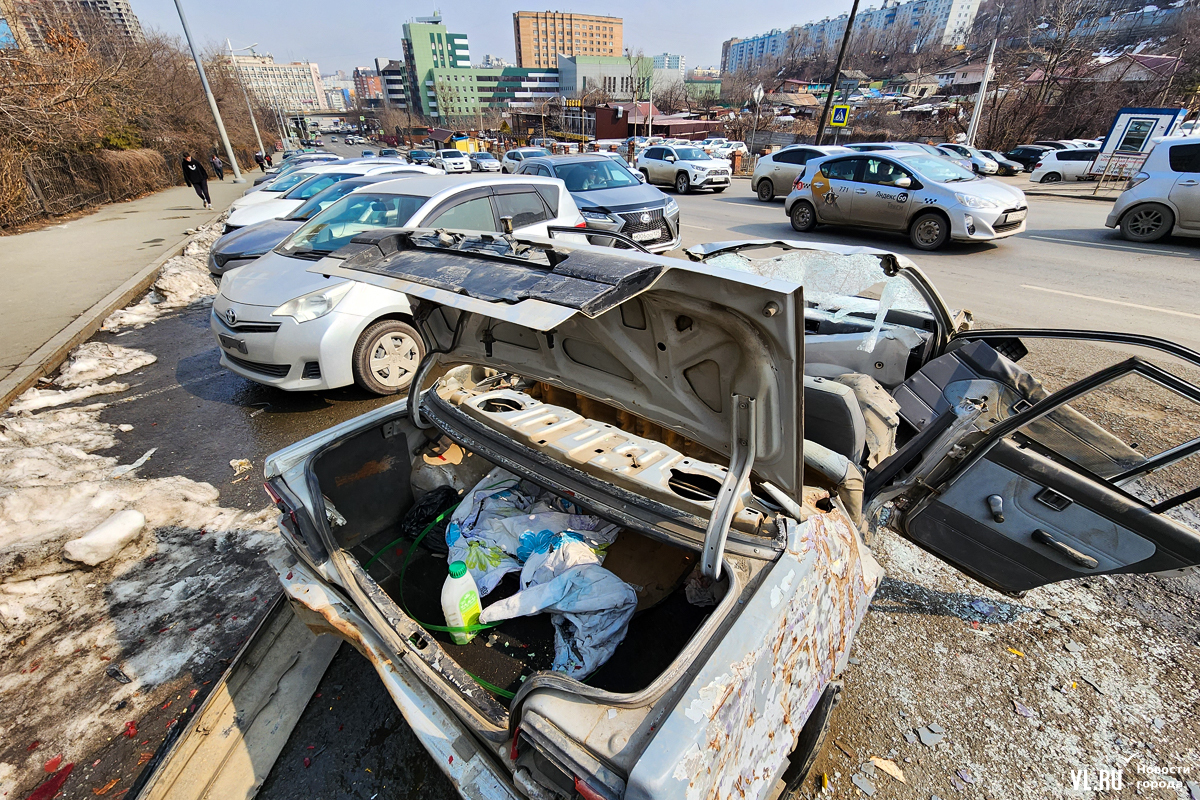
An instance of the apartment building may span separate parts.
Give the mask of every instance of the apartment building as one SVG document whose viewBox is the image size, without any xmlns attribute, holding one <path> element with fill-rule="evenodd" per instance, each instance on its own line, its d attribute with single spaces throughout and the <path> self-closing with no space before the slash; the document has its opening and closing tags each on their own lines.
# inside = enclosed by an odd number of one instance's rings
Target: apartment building
<svg viewBox="0 0 1200 800">
<path fill-rule="evenodd" d="M 364 66 L 355 68 L 352 75 L 354 89 L 355 103 L 362 108 L 373 108 L 380 107 L 383 102 L 383 87 L 382 80 L 377 70 Z"/>
<path fill-rule="evenodd" d="M 101 29 L 136 42 L 144 40 L 143 29 L 128 0 L 0 0 L 0 47 L 45 48 L 45 36 L 53 28 L 66 28 L 85 42 L 94 30 Z"/>
<path fill-rule="evenodd" d="M 652 56 L 653 62 L 653 66 L 655 70 L 660 70 L 677 72 L 681 80 L 685 77 L 686 69 L 686 58 L 681 55 L 663 53 Z"/>
<path fill-rule="evenodd" d="M 385 106 L 402 110 L 408 109 L 407 72 L 405 64 L 400 60 L 384 58 L 375 58 L 376 71 L 380 78 L 382 97 Z"/>
<path fill-rule="evenodd" d="M 555 68 L 558 56 L 617 57 L 623 54 L 623 19 L 618 17 L 565 13 L 550 11 L 542 12 L 520 11 L 513 14 L 515 48 L 518 68 Z"/>
<path fill-rule="evenodd" d="M 241 82 L 261 103 L 289 111 L 305 111 L 328 110 L 328 102 L 317 63 L 307 62 L 276 63 L 270 54 L 222 55 L 218 62 L 226 68 L 234 70 Z"/>
</svg>

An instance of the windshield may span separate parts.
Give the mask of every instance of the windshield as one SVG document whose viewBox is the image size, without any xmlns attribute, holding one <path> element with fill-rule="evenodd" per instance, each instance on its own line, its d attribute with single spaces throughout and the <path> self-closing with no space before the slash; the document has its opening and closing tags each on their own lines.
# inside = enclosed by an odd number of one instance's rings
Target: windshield
<svg viewBox="0 0 1200 800">
<path fill-rule="evenodd" d="M 263 191 L 274 192 L 284 192 L 293 188 L 314 176 L 314 173 L 305 171 L 298 171 L 289 175 L 278 178 L 270 184 L 263 187 Z"/>
<path fill-rule="evenodd" d="M 284 219 L 296 221 L 306 221 L 331 205 L 337 200 L 365 184 L 352 180 L 338 182 L 315 195 L 288 215 Z"/>
<path fill-rule="evenodd" d="M 694 147 L 677 147 L 675 151 L 677 156 L 680 160 L 691 161 L 712 160 L 710 156 L 701 149 Z"/>
<path fill-rule="evenodd" d="M 935 146 L 923 143 L 917 143 L 915 142 L 910 144 L 914 149 L 918 149 L 936 156 L 943 157 L 946 155 Z"/>
<path fill-rule="evenodd" d="M 475 158 L 482 160 L 495 160 L 494 156 L 488 152 L 480 152 L 475 154 Z"/>
<path fill-rule="evenodd" d="M 318 257 L 327 255 L 348 244 L 353 237 L 369 230 L 386 227 L 402 227 L 426 201 L 427 197 L 362 192 L 350 194 L 338 200 L 298 229 L 279 246 L 278 251 L 284 255 L 298 257 Z"/>
<path fill-rule="evenodd" d="M 451 159 L 464 157 L 460 151 L 456 150 L 444 150 L 440 152 L 440 156 L 444 158 L 451 158 Z"/>
<path fill-rule="evenodd" d="M 357 176 L 357 173 L 326 173 L 309 179 L 285 194 L 285 199 L 300 200 L 306 200 L 332 185 L 347 178 Z"/>
<path fill-rule="evenodd" d="M 418 150 L 414 150 L 409 153 L 410 157 L 427 157 L 431 155 L 428 151 Z"/>
<path fill-rule="evenodd" d="M 540 148 L 533 149 L 527 149 L 520 151 L 523 158 L 530 158 L 542 156 L 549 156 L 550 154 L 547 150 Z"/>
<path fill-rule="evenodd" d="M 579 192 L 609 189 L 629 186 L 640 185 L 639 181 L 626 169 L 611 159 L 556 165 L 557 177 L 564 181 L 566 188 L 569 192 Z"/>
<path fill-rule="evenodd" d="M 948 159 L 921 155 L 900 157 L 902 161 L 928 179 L 935 182 L 950 183 L 976 180 L 977 176 L 971 171 L 963 168 Z"/>
</svg>

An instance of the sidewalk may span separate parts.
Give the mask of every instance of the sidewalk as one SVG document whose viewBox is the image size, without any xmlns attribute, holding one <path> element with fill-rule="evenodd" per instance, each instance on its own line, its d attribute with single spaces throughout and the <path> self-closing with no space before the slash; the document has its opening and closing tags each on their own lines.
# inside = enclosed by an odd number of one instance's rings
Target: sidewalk
<svg viewBox="0 0 1200 800">
<path fill-rule="evenodd" d="M 1055 197 L 1110 202 L 1114 202 L 1124 188 L 1125 181 L 1108 182 L 1097 193 L 1095 181 L 1081 181 L 1073 180 L 1051 183 L 1034 183 L 1030 181 L 1027 173 L 1016 176 L 997 177 L 996 179 L 1021 190 L 1028 196 L 1043 197 Z"/>
<path fill-rule="evenodd" d="M 0 299 L 0 317 L 4 322 L 0 346 L 0 408 L 7 406 L 7 397 L 55 366 L 56 355 L 86 337 L 118 301 L 128 302 L 124 295 L 140 293 L 153 277 L 147 269 L 175 254 L 187 231 L 216 217 L 251 184 L 234 184 L 228 175 L 226 180 L 209 182 L 214 209 L 204 209 L 191 187 L 174 187 L 137 200 L 104 206 L 88 216 L 20 235 L 0 236 L 0 279 L 5 287 Z"/>
</svg>

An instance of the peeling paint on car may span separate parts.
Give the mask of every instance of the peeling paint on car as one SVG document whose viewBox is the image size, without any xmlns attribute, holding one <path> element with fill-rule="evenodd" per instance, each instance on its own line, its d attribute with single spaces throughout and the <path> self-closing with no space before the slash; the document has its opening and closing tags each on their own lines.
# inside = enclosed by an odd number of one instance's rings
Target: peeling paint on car
<svg viewBox="0 0 1200 800">
<path fill-rule="evenodd" d="M 787 550 L 681 700 L 680 710 L 667 720 L 631 774 L 625 798 L 742 798 L 767 796 L 781 772 L 801 730 L 826 686 L 844 668 L 850 644 L 884 573 L 867 549 L 856 529 L 839 508 L 797 524 L 789 522 Z"/>
</svg>

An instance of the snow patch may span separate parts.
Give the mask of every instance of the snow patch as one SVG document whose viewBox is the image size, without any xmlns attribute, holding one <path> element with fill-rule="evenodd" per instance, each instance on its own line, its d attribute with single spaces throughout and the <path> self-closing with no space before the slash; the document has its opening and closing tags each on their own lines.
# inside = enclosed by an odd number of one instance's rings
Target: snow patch
<svg viewBox="0 0 1200 800">
<path fill-rule="evenodd" d="M 137 510 L 127 509 L 113 515 L 80 538 L 68 541 L 64 547 L 64 556 L 69 560 L 95 566 L 115 556 L 141 533 L 146 521 L 145 516 Z"/>
<path fill-rule="evenodd" d="M 54 383 L 65 388 L 79 387 L 96 383 L 107 378 L 128 373 L 155 362 L 157 358 L 148 352 L 100 342 L 87 342 L 75 348 L 70 354 L 68 363 L 62 367 Z"/>
<path fill-rule="evenodd" d="M 80 401 L 94 396 L 124 392 L 129 388 L 129 384 L 118 382 L 106 384 L 95 384 L 65 391 L 46 389 L 30 388 L 20 395 L 9 407 L 9 412 L 25 412 L 60 406 Z"/>
<path fill-rule="evenodd" d="M 155 321 L 163 313 L 199 302 L 211 302 L 211 297 L 217 293 L 217 288 L 211 279 L 207 264 L 207 255 L 213 243 L 221 236 L 225 216 L 199 228 L 180 254 L 166 261 L 151 291 L 139 303 L 114 312 L 104 321 L 101 330 L 114 331 L 124 327 L 140 328 Z"/>
</svg>

